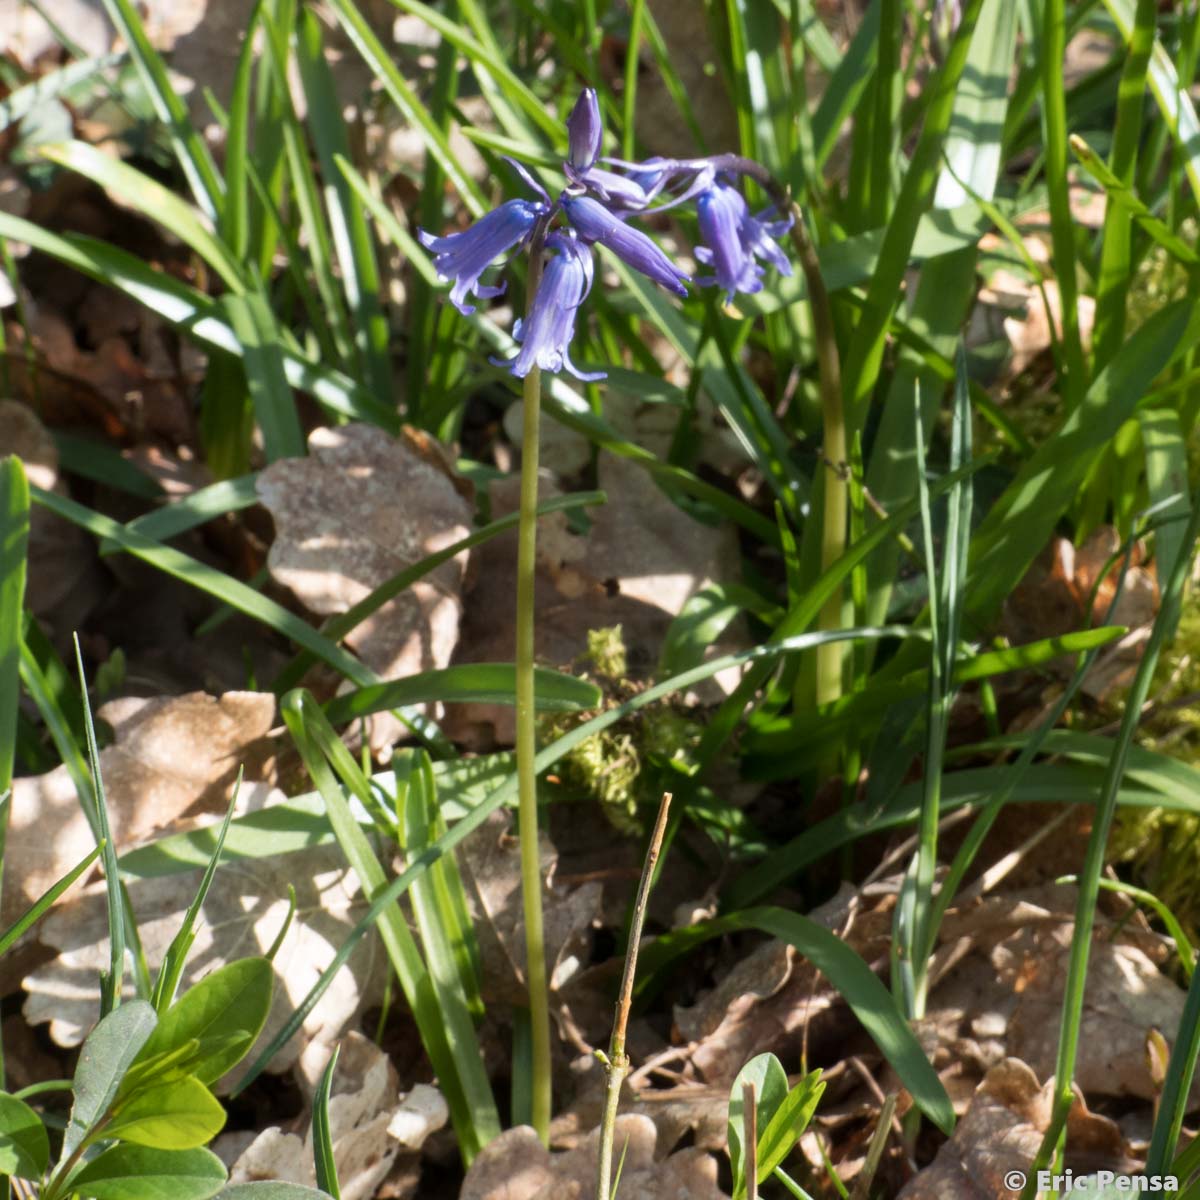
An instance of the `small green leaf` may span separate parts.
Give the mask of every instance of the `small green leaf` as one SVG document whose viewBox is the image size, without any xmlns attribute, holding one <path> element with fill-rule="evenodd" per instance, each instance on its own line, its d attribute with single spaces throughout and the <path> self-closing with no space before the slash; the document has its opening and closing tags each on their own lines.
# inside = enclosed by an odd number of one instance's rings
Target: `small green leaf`
<svg viewBox="0 0 1200 1200">
<path fill-rule="evenodd" d="M 766 1128 L 759 1134 L 758 1153 L 759 1179 L 767 1179 L 784 1160 L 811 1120 L 826 1085 L 821 1080 L 820 1069 L 807 1075 L 793 1088 L 768 1122 Z"/>
<path fill-rule="evenodd" d="M 40 1179 L 46 1170 L 49 1162 L 49 1143 L 45 1128 L 37 1114 L 28 1104 L 6 1093 L 0 1092 L 0 1176 L 15 1176 L 32 1180 Z"/>
<path fill-rule="evenodd" d="M 227 1177 L 225 1167 L 219 1158 L 207 1149 L 167 1150 L 129 1144 L 118 1144 L 89 1162 L 70 1181 L 70 1190 L 84 1193 L 96 1200 L 206 1200 L 219 1192 Z"/>
<path fill-rule="evenodd" d="M 312 1134 L 314 1161 L 317 1182 L 336 1200 L 340 1197 L 340 1192 L 331 1130 L 329 1106 L 331 1087 L 339 1050 L 336 1046 L 320 1079 L 313 1101 Z"/>
<path fill-rule="evenodd" d="M 157 1017 L 152 1006 L 144 1001 L 137 1000 L 124 1004 L 99 1022 L 84 1042 L 73 1081 L 74 1102 L 63 1145 L 63 1161 L 74 1152 L 95 1123 L 102 1117 L 115 1097 L 126 1072 L 157 1025 Z"/>
<path fill-rule="evenodd" d="M 105 1128 L 103 1135 L 138 1145 L 167 1150 L 187 1150 L 202 1146 L 219 1133 L 225 1124 L 226 1115 L 220 1103 L 203 1083 L 192 1075 L 153 1087 L 140 1090 L 115 1109 L 112 1121 Z"/>
<path fill-rule="evenodd" d="M 728 1151 L 735 1181 L 734 1198 L 738 1200 L 745 1195 L 743 1099 L 743 1087 L 747 1082 L 754 1085 L 759 1129 L 767 1125 L 788 1098 L 787 1075 L 777 1057 L 768 1053 L 759 1055 L 749 1061 L 737 1075 L 731 1087 L 728 1114 Z"/>
<path fill-rule="evenodd" d="M 273 987 L 273 967 L 266 958 L 245 958 L 228 964 L 214 971 L 190 989 L 167 1010 L 137 1059 L 138 1065 L 170 1051 L 189 1041 L 197 1041 L 195 1056 L 181 1065 L 202 1084 L 214 1082 L 240 1061 L 260 1032 L 270 1009 Z"/>
</svg>

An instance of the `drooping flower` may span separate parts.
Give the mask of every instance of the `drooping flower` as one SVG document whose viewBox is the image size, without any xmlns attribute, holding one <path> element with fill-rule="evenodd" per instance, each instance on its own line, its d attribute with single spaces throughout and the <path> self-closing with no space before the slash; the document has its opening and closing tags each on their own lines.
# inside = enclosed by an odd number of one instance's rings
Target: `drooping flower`
<svg viewBox="0 0 1200 1200">
<path fill-rule="evenodd" d="M 567 122 L 569 142 L 568 161 L 570 166 L 580 172 L 586 171 L 594 165 L 600 153 L 603 129 L 597 94 L 593 88 L 584 88 L 572 110 Z"/>
<path fill-rule="evenodd" d="M 589 382 L 604 378 L 604 372 L 581 372 L 570 359 L 569 346 L 574 335 L 577 310 L 591 289 L 593 274 L 592 252 L 572 234 L 551 233 L 544 243 L 550 255 L 527 319 L 515 322 L 513 336 L 522 348 L 512 360 L 492 360 L 508 368 L 513 375 L 522 378 L 535 366 L 552 373 L 565 369 L 578 379 Z"/>
<path fill-rule="evenodd" d="M 686 295 L 686 284 L 690 279 L 647 235 L 631 226 L 592 197 L 564 194 L 559 200 L 569 222 L 584 242 L 604 245 L 629 265 L 678 295 Z"/>
<path fill-rule="evenodd" d="M 449 300 L 465 315 L 473 314 L 475 307 L 465 301 L 472 292 L 479 298 L 493 298 L 504 293 L 505 285 L 489 286 L 478 283 L 481 275 L 496 258 L 522 246 L 531 235 L 538 220 L 549 213 L 548 206 L 540 202 L 517 199 L 508 201 L 486 214 L 465 231 L 439 237 L 418 229 L 420 243 L 435 253 L 434 266 L 440 279 L 454 281 Z"/>
<path fill-rule="evenodd" d="M 731 304 L 736 291 L 751 295 L 761 290 L 763 269 L 756 260 L 760 258 L 769 262 L 784 275 L 791 275 L 791 266 L 776 240 L 790 225 L 790 221 L 763 221 L 764 214 L 751 216 L 746 201 L 736 187 L 717 181 L 697 198 L 697 213 L 703 245 L 695 250 L 697 260 L 714 269 L 714 274 L 697 280 L 703 286 L 715 284 L 725 290 L 725 302 Z"/>
</svg>

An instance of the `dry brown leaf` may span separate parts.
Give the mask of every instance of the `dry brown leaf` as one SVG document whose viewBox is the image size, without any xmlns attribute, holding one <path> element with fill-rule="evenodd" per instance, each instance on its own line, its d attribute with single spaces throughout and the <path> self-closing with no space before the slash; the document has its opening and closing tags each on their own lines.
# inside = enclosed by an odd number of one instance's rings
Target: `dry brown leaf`
<svg viewBox="0 0 1200 1200">
<path fill-rule="evenodd" d="M 352 1031 L 342 1042 L 332 1082 L 329 1110 L 330 1133 L 342 1200 L 370 1200 L 402 1151 L 414 1155 L 428 1136 L 445 1125 L 448 1118 L 447 1104 L 435 1088 L 421 1084 L 404 1096 L 400 1096 L 397 1074 L 386 1054 L 361 1034 Z M 275 1126 L 263 1130 L 239 1155 L 230 1169 L 229 1183 L 236 1184 L 270 1179 L 316 1187 L 312 1125 L 306 1117 L 306 1133 L 290 1132 Z"/>
<path fill-rule="evenodd" d="M 397 440 L 371 425 L 348 425 L 334 429 L 316 429 L 310 436 L 308 458 L 279 460 L 259 474 L 256 490 L 275 520 L 276 536 L 267 560 L 271 574 L 315 614 L 343 613 L 401 570 L 468 535 L 472 512 L 431 439 L 415 432 Z M 466 552 L 440 565 L 374 613 L 347 636 L 346 641 L 379 676 L 391 679 L 446 666 L 458 641 Z M 391 722 L 376 722 L 371 745 L 380 752 L 399 732 Z"/>
<path fill-rule="evenodd" d="M 1063 987 L 1074 925 L 1068 909 L 1074 893 L 1069 888 L 1049 886 L 995 897 L 948 911 L 941 932 L 927 1017 L 917 1029 L 938 1070 L 956 1095 L 1003 1057 L 1019 1057 L 1043 1078 L 1054 1072 Z M 1153 1028 L 1173 1037 L 1183 1012 L 1185 992 L 1161 972 L 1164 939 L 1131 923 L 1124 925 L 1118 943 L 1110 938 L 1111 922 L 1101 915 L 1101 930 L 1092 947 L 1075 1079 L 1086 1095 L 1153 1097 L 1157 1095 L 1145 1052 L 1146 1037 Z M 1200 1090 L 1193 1092 L 1193 1102 L 1200 1102 Z"/>
<path fill-rule="evenodd" d="M 555 1155 L 542 1146 L 535 1132 L 526 1125 L 504 1132 L 481 1152 L 467 1173 L 458 1200 L 580 1200 L 595 1194 L 599 1129 L 593 1131 L 577 1148 Z M 626 1149 L 619 1193 L 645 1200 L 728 1200 L 717 1184 L 717 1163 L 707 1152 L 694 1148 L 679 1151 L 658 1162 L 655 1158 L 657 1136 L 654 1123 L 647 1117 L 628 1114 L 617 1117 L 614 1144 Z"/>
<path fill-rule="evenodd" d="M 1005 1178 L 1010 1172 L 1025 1173 L 1036 1154 L 1053 1106 L 1052 1084 L 1039 1086 L 1037 1076 L 1021 1060 L 1010 1057 L 989 1070 L 949 1141 L 941 1147 L 933 1163 L 918 1173 L 900 1192 L 897 1200 L 1015 1200 L 1021 1189 L 1006 1187 Z M 1122 1137 L 1113 1122 L 1089 1112 L 1078 1097 L 1068 1120 L 1067 1161 L 1078 1172 L 1103 1166 L 1119 1170 L 1129 1166 Z"/>
<path fill-rule="evenodd" d="M 102 599 L 104 591 L 93 542 L 86 532 L 40 505 L 31 506 L 27 580 L 27 601 L 32 612 L 53 626 L 78 627 L 94 605 Z M 54 440 L 28 405 L 12 400 L 0 400 L 0 449 L 21 458 L 30 482 L 48 491 L 66 494 L 58 475 L 59 457 Z"/>
<path fill-rule="evenodd" d="M 262 954 L 272 945 L 288 914 L 288 883 L 296 888 L 296 914 L 275 960 L 276 991 L 263 1039 L 276 1033 L 319 978 L 366 909 L 356 880 L 336 845 L 329 844 L 275 858 L 233 860 L 222 865 L 204 904 L 182 985 L 185 989 L 216 967 L 237 958 Z M 77 1045 L 97 1019 L 97 973 L 108 966 L 108 944 L 103 885 L 99 883 L 72 895 L 53 910 L 38 929 L 41 944 L 58 952 L 58 957 L 25 977 L 25 1016 L 31 1024 L 50 1022 L 50 1033 L 60 1045 Z M 293 1038 L 272 1061 L 271 1070 L 282 1073 L 298 1061 L 303 1079 L 312 1087 L 342 1031 L 378 996 L 386 966 L 373 938 L 363 940 Z M 199 871 L 177 875 L 129 880 L 128 889 L 150 969 L 156 969 L 197 890 Z"/>
<path fill-rule="evenodd" d="M 123 853 L 186 817 L 222 811 L 229 801 L 239 768 L 244 767 L 250 780 L 258 775 L 272 747 L 264 739 L 274 720 L 275 703 L 273 695 L 233 691 L 218 698 L 202 693 L 152 699 L 126 698 L 106 703 L 97 714 L 113 728 L 116 742 L 101 752 L 100 762 L 111 826 L 118 850 Z M 65 765 L 46 774 L 15 780 L 4 875 L 0 925 L 13 919 L 90 851 L 95 841 Z M 242 798 L 249 802 L 255 785 L 247 785 Z"/>
</svg>

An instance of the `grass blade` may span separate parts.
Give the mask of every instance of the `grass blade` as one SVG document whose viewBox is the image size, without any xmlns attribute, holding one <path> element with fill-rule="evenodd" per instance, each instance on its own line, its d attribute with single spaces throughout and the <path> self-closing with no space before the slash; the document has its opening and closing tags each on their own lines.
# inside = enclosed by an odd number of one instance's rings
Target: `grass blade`
<svg viewBox="0 0 1200 1200">
<path fill-rule="evenodd" d="M 42 156 L 61 166 L 78 173 L 103 188 L 108 189 L 188 245 L 217 272 L 232 291 L 239 292 L 245 288 L 241 268 L 228 248 L 213 232 L 200 213 L 165 187 L 138 170 L 83 142 L 70 141 L 40 146 Z"/>
<path fill-rule="evenodd" d="M 325 207 L 340 268 L 348 307 L 352 315 L 361 377 L 375 396 L 382 401 L 392 394 L 388 323 L 380 301 L 380 278 L 372 236 L 358 199 L 335 164 L 335 156 L 351 157 L 346 127 L 341 115 L 331 70 L 325 56 L 319 22 L 310 9 L 302 10 L 297 42 L 299 67 L 309 108 L 309 121 L 324 181 Z"/>
<path fill-rule="evenodd" d="M 436 989 L 398 904 L 393 899 L 378 911 L 380 933 L 391 963 L 407 999 L 448 1106 L 465 1162 L 469 1163 L 486 1142 L 487 1125 L 476 1126 L 478 1093 L 467 1088 L 481 1076 L 486 1089 L 486 1076 L 476 1043 L 474 1061 L 467 1052 L 470 1044 L 454 1039 L 439 1005 Z M 374 801 L 368 781 L 313 701 L 303 692 L 292 692 L 282 703 L 284 718 L 308 770 L 321 793 L 334 833 L 369 900 L 375 902 L 388 891 L 387 877 L 334 778 L 334 768 L 352 794 L 369 807 Z M 274 1052 L 274 1043 L 262 1057 Z"/>
<path fill-rule="evenodd" d="M 511 664 L 480 664 L 459 665 L 415 674 L 406 677 L 340 694 L 325 706 L 326 719 L 336 726 L 375 712 L 419 703 L 515 703 L 515 667 Z M 539 668 L 535 670 L 537 710 L 563 712 L 593 709 L 600 706 L 602 695 L 600 689 L 588 681 L 548 669 Z"/>
<path fill-rule="evenodd" d="M 216 220 L 222 210 L 224 200 L 222 183 L 204 139 L 190 121 L 185 102 L 170 82 L 165 64 L 150 43 L 141 20 L 130 0 L 103 0 L 108 16 L 127 45 L 158 118 L 166 128 L 181 167 L 197 204 L 210 220 Z"/>
</svg>

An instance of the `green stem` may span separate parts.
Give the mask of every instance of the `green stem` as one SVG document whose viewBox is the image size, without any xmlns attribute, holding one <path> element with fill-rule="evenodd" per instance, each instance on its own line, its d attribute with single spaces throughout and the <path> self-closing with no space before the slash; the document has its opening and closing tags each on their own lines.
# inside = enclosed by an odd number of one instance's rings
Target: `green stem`
<svg viewBox="0 0 1200 1200">
<path fill-rule="evenodd" d="M 846 545 L 848 510 L 848 492 L 845 474 L 848 460 L 846 423 L 844 415 L 840 363 L 830 300 L 824 284 L 815 250 L 810 240 L 798 205 L 791 203 L 791 239 L 806 280 L 813 323 L 823 421 L 825 470 L 821 474 L 823 489 L 821 550 L 821 570 L 826 571 L 843 555 Z M 844 648 L 840 642 L 832 642 L 817 647 L 816 703 L 823 704 L 835 701 L 842 695 Z M 822 632 L 837 629 L 842 625 L 842 592 L 839 587 L 827 600 L 820 613 L 818 627 Z"/>
<path fill-rule="evenodd" d="M 518 818 L 526 949 L 526 969 L 531 1028 L 532 1084 L 531 1108 L 533 1126 L 543 1143 L 548 1143 L 552 1093 L 548 991 L 545 958 L 535 762 L 536 742 L 534 682 L 534 624 L 539 455 L 540 369 L 535 365 L 525 377 L 517 572 L 515 678 L 516 753 L 518 781 Z M 540 283 L 545 226 L 542 222 L 534 232 L 529 258 L 527 317 Z"/>
</svg>

